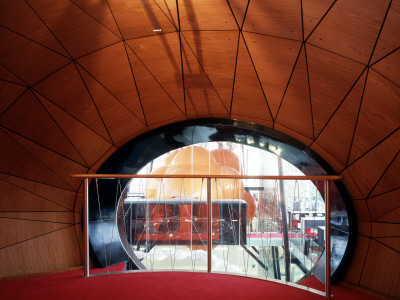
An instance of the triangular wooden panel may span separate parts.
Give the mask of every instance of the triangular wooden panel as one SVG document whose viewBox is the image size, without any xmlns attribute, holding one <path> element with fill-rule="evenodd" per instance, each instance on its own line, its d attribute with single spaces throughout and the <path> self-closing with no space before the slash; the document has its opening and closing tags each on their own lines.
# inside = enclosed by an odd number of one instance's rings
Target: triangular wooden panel
<svg viewBox="0 0 400 300">
<path fill-rule="evenodd" d="M 2 21 L 2 25 L 34 41 L 63 55 L 68 56 L 67 52 L 66 52 L 39 18 L 29 6 L 26 1 L 20 0 L 16 1 L 7 1 L 7 4 L 2 6 L 0 10 L 0 18 Z"/>
<path fill-rule="evenodd" d="M 239 33 L 234 31 L 217 31 L 207 32 L 196 31 L 192 32 L 186 32 L 182 34 L 193 51 L 208 77 L 209 78 L 226 107 L 230 107 L 230 103 L 232 98 L 232 93 L 233 81 L 235 70 L 235 65 Z"/>
<path fill-rule="evenodd" d="M 179 117 L 184 115 L 184 111 L 180 110 L 180 108 L 166 92 L 160 84 L 132 51 L 128 48 L 128 54 L 139 93 L 146 119 L 148 125 L 160 123 L 167 120 Z"/>
<path fill-rule="evenodd" d="M 386 214 L 390 214 L 390 212 L 394 210 L 400 206 L 400 189 L 391 192 L 376 196 L 368 198 L 367 200 L 368 206 L 370 209 L 373 220 L 379 221 L 381 218 L 385 218 Z"/>
<path fill-rule="evenodd" d="M 0 218 L 0 230 L 2 233 L 2 237 L 0 241 L 0 249 L 4 247 L 11 246 L 18 243 L 37 237 L 56 230 L 69 226 L 70 225 L 63 224 L 46 222 L 12 219 Z"/>
<path fill-rule="evenodd" d="M 78 60 L 79 64 L 83 66 L 88 72 L 108 90 L 144 123 L 144 119 L 142 110 L 127 56 L 123 42 L 118 44 L 111 46 L 84 57 Z"/>
<path fill-rule="evenodd" d="M 400 188 L 399 172 L 400 170 L 400 154 L 398 153 L 396 157 L 389 167 L 386 171 L 382 178 L 379 181 L 379 182 L 372 192 L 371 195 L 372 196 L 387 192 L 395 189 Z"/>
<path fill-rule="evenodd" d="M 362 0 L 347 1 L 345 0 L 339 0 L 332 8 L 309 38 L 307 42 L 365 64 L 368 63 L 370 57 L 389 3 L 389 0 L 375 1 L 370 1 L 366 2 Z"/>
<path fill-rule="evenodd" d="M 400 237 L 400 223 L 390 223 L 372 222 L 372 237 Z"/>
<path fill-rule="evenodd" d="M 78 72 L 74 64 L 70 64 L 50 77 L 35 86 L 35 90 L 51 101 L 61 109 L 70 114 L 85 124 L 104 138 L 111 142 L 111 140 L 97 109 Z M 79 99 L 79 105 L 78 105 L 71 99 Z"/>
<path fill-rule="evenodd" d="M 31 0 L 30 4 L 36 12 L 43 20 L 57 38 L 74 58 L 76 58 L 102 48 L 119 41 L 120 39 L 100 24 L 85 12 L 80 9 L 70 1 L 66 0 L 61 0 L 54 2 L 51 0 Z"/>
<path fill-rule="evenodd" d="M 20 189 L 29 193 L 22 197 L 17 196 L 18 199 L 22 199 L 19 208 L 14 210 L 21 211 L 19 210 L 34 211 L 57 211 L 66 209 L 69 210 L 73 210 L 75 199 L 75 191 L 71 191 L 40 183 L 35 181 L 23 179 L 19 177 L 0 174 L 0 179 Z M 33 199 L 37 199 L 34 205 L 29 205 L 31 197 Z M 13 209 L 9 209 L 11 212 Z"/>
<path fill-rule="evenodd" d="M 268 1 L 262 0 L 251 0 L 248 9 L 243 28 L 244 31 L 254 32 L 277 37 L 281 37 L 293 39 L 300 41 L 302 41 L 302 25 L 301 6 L 300 1 L 292 0 L 287 1 L 273 0 Z"/>
<path fill-rule="evenodd" d="M 64 211 L 68 211 L 72 206 L 65 206 L 70 203 L 58 203 L 53 200 L 51 201 L 38 195 L 17 186 L 7 181 L 0 177 L 0 193 L 1 197 L 0 206 L 0 211 Z M 2 177 L 6 177 L 3 174 Z"/>
<path fill-rule="evenodd" d="M 307 39 L 308 36 L 321 20 L 322 18 L 327 12 L 331 6 L 336 0 L 303 0 L 302 3 L 303 17 L 304 35 L 304 39 Z"/>
<path fill-rule="evenodd" d="M 371 150 L 357 161 L 347 168 L 359 188 L 364 196 L 365 197 L 369 194 L 390 163 L 397 154 L 400 147 L 400 131 L 398 131 L 380 144 Z"/>
<path fill-rule="evenodd" d="M 365 71 L 336 112 L 327 124 L 315 142 L 332 155 L 344 166 L 346 165 L 348 154 L 349 153 L 355 125 L 360 104 L 366 77 L 366 72 Z"/>
<path fill-rule="evenodd" d="M 95 162 L 105 152 L 111 147 L 110 143 L 86 126 L 49 101 L 39 95 L 37 96 L 59 125 L 60 127 L 85 160 L 89 166 Z"/>
<path fill-rule="evenodd" d="M 38 159 L 56 174 L 69 185 L 70 185 L 72 189 L 76 189 L 79 186 L 81 179 L 73 178 L 69 175 L 74 174 L 80 174 L 85 172 L 87 168 L 71 160 L 64 157 L 59 154 L 49 150 L 44 147 L 37 144 L 29 140 L 7 130 L 7 134 L 15 140 L 30 152 Z"/>
<path fill-rule="evenodd" d="M 200 1 L 179 1 L 179 12 L 181 29 L 185 31 L 196 30 L 238 30 L 238 28 L 233 15 L 226 0 L 204 0 Z"/>
<path fill-rule="evenodd" d="M 345 169 L 341 174 L 343 177 L 343 182 L 345 186 L 345 187 L 349 194 L 352 200 L 357 200 L 364 199 L 359 189 L 355 183 L 349 172 Z"/>
<path fill-rule="evenodd" d="M 178 20 L 177 1 L 175 0 L 153 0 L 163 12 L 174 26 L 175 28 L 179 28 Z"/>
<path fill-rule="evenodd" d="M 266 121 L 272 123 L 272 117 L 260 83 L 245 44 L 243 38 L 240 38 L 237 63 L 233 98 L 232 101 L 232 108 L 231 115 L 241 117 L 239 116 L 249 117 Z"/>
<path fill-rule="evenodd" d="M 145 126 L 132 112 L 117 99 L 113 96 L 98 82 L 85 71 L 85 70 L 78 66 L 78 68 L 89 91 L 110 134 L 114 143 L 118 143 L 120 141 L 136 132 Z"/>
<path fill-rule="evenodd" d="M 378 217 L 375 221 L 379 222 L 396 223 L 400 223 L 400 204 L 398 204 L 397 208 L 396 208 L 391 211 L 390 211 L 379 218 Z"/>
<path fill-rule="evenodd" d="M 0 218 L 7 218 L 24 220 L 45 222 L 65 224 L 74 224 L 74 212 L 58 212 L 54 211 L 48 212 L 39 211 L 35 212 L 30 211 L 28 212 L 0 212 Z"/>
<path fill-rule="evenodd" d="M 184 79 L 185 89 L 186 109 L 186 113 L 189 118 L 192 118 L 204 116 L 227 116 L 229 113 L 229 108 L 225 107 L 223 102 L 217 93 L 214 87 L 205 73 L 191 49 L 182 37 L 182 51 L 183 61 Z"/>
<path fill-rule="evenodd" d="M 310 82 L 315 134 L 318 135 L 339 104 L 344 98 L 366 66 L 313 46 L 306 46 Z"/>
<path fill-rule="evenodd" d="M 399 252 L 400 252 L 400 237 L 390 237 L 386 238 L 374 238 L 378 241 Z"/>
<path fill-rule="evenodd" d="M 31 153 L 23 147 L 1 130 L 0 131 L 0 172 L 3 173 L 41 182 L 47 184 L 67 189 L 71 189 L 65 182 L 60 179 Z"/>
<path fill-rule="evenodd" d="M 353 255 L 352 259 L 350 262 L 352 267 L 347 270 L 344 275 L 344 279 L 354 285 L 358 285 L 361 276 L 365 261 L 367 255 L 370 242 L 370 239 L 362 236 L 358 235 L 354 238 L 356 239 L 354 253 L 357 253 L 357 255 Z"/>
<path fill-rule="evenodd" d="M 306 61 L 304 47 L 299 56 L 294 70 L 277 116 L 275 121 L 280 124 L 287 127 L 312 139 L 314 138 L 312 121 L 311 106 L 308 81 Z"/>
<path fill-rule="evenodd" d="M 134 52 L 146 67 L 166 91 L 178 105 L 183 112 L 185 109 L 182 78 L 182 73 L 179 37 L 177 33 L 171 33 L 169 34 L 146 37 L 139 40 L 135 40 L 127 41 L 128 47 L 134 51 Z"/>
<path fill-rule="evenodd" d="M 26 84 L 22 81 L 16 76 L 15 75 L 0 64 L 0 79 L 11 82 L 22 85 L 24 85 Z"/>
<path fill-rule="evenodd" d="M 292 71 L 301 46 L 300 42 L 257 34 L 249 33 L 244 32 L 244 36 L 256 69 L 265 93 L 273 116 L 276 116 L 276 114 L 282 99 Z"/>
<path fill-rule="evenodd" d="M 146 5 L 141 1 L 130 1 L 108 0 L 110 8 L 115 18 L 119 28 L 125 40 L 130 39 L 163 33 L 166 33 L 176 31 L 175 27 L 160 8 L 154 1 L 146 1 Z M 161 32 L 153 31 L 161 28 Z"/>
<path fill-rule="evenodd" d="M 245 1 L 241 0 L 228 0 L 228 2 L 230 6 L 235 18 L 237 22 L 239 27 L 240 27 L 243 25 L 244 17 L 246 10 L 247 7 L 250 0 Z"/>
<path fill-rule="evenodd" d="M 400 111 L 400 87 L 396 86 L 372 70 L 370 70 L 368 77 L 360 112 L 349 161 L 350 163 L 356 159 L 374 146 L 399 127 Z"/>
<path fill-rule="evenodd" d="M 0 38 L 1 42 L 0 47 L 0 52 L 1 62 L 9 69 L 25 82 L 30 85 L 34 84 L 46 76 L 60 68 L 69 62 L 68 59 L 19 35 L 0 27 Z"/>
<path fill-rule="evenodd" d="M 400 253 L 372 239 L 370 244 L 359 285 L 361 287 L 375 292 L 381 295 L 385 295 L 386 298 L 391 299 L 397 298 L 400 293 L 400 285 L 397 283 L 400 282 L 400 274 L 397 267 L 400 265 Z"/>
<path fill-rule="evenodd" d="M 6 81 L 2 81 L 0 80 L 0 115 L 19 97 L 20 97 L 26 88 L 26 87 L 19 85 L 14 84 Z"/>
<path fill-rule="evenodd" d="M 400 50 L 397 50 L 388 56 L 378 62 L 372 66 L 373 69 L 391 81 L 399 86 L 400 86 Z"/>
<path fill-rule="evenodd" d="M 27 269 L 32 273 L 36 273 L 58 271 L 63 271 L 75 267 L 82 266 L 82 260 L 77 242 L 76 236 L 73 225 L 69 225 L 63 229 L 54 231 L 44 235 L 40 236 L 1 250 L 0 263 L 2 267 L 0 270 L 0 277 L 15 276 L 26 274 Z M 35 251 L 29 251 L 26 249 L 35 249 Z"/>
<path fill-rule="evenodd" d="M 400 23 L 400 1 L 396 0 L 391 2 L 391 6 L 388 13 L 376 46 L 371 62 L 375 62 L 389 53 L 400 46 L 400 37 L 399 33 Z"/>
<path fill-rule="evenodd" d="M 80 164 L 84 164 L 82 157 L 78 154 L 76 150 L 48 113 L 34 96 L 31 92 L 26 92 L 4 115 L 0 117 L 0 124 L 5 127 L 50 149 L 72 159 Z M 21 115 L 28 110 L 30 113 L 24 114 L 23 123 L 21 119 Z"/>
<path fill-rule="evenodd" d="M 92 17 L 99 23 L 105 26 L 106 28 L 119 37 L 121 37 L 119 30 L 111 12 L 107 4 L 107 0 L 72 0 L 73 3 Z"/>
</svg>

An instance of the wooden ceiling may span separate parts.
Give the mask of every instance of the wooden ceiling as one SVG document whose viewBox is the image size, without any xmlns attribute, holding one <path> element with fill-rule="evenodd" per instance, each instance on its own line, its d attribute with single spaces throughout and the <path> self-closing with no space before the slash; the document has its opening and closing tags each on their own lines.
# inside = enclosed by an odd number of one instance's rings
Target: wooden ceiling
<svg viewBox="0 0 400 300">
<path fill-rule="evenodd" d="M 140 0 L 3 0 L 0 4 L 0 168 L 0 273 L 2 277 L 56 270 L 82 265 L 80 244 L 81 181 L 69 177 L 71 173 L 95 172 L 106 158 L 128 140 L 156 127 L 181 120 L 205 117 L 219 117 L 245 120 L 268 126 L 292 136 L 309 146 L 329 162 L 338 174 L 342 174 L 356 211 L 359 230 L 355 256 L 344 279 L 353 284 L 390 296 L 400 295 L 400 265 L 400 41 L 400 0 L 184 0 L 147 0 L 150 9 L 145 10 Z"/>
</svg>

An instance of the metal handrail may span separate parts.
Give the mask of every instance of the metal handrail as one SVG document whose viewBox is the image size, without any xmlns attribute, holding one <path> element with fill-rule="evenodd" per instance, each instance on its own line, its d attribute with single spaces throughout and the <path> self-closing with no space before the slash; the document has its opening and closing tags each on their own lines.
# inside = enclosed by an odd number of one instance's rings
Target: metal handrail
<svg viewBox="0 0 400 300">
<path fill-rule="evenodd" d="M 208 232 L 207 241 L 208 267 L 207 269 L 210 274 L 211 270 L 211 224 L 212 220 L 211 215 L 211 179 L 251 179 L 274 180 L 323 180 L 325 189 L 325 249 L 326 253 L 325 258 L 325 297 L 330 298 L 331 296 L 331 266 L 330 262 L 331 258 L 330 251 L 330 215 L 329 208 L 330 204 L 329 189 L 329 185 L 330 181 L 337 181 L 342 180 L 342 176 L 336 175 L 299 176 L 281 176 L 283 175 L 271 176 L 243 175 L 215 175 L 205 174 L 181 175 L 177 174 L 169 175 L 160 175 L 156 174 L 150 175 L 126 174 L 72 174 L 71 177 L 84 179 L 84 236 L 85 240 L 84 249 L 85 254 L 84 267 L 84 277 L 89 277 L 89 239 L 88 235 L 89 225 L 88 205 L 89 195 L 89 179 L 97 178 L 101 179 L 102 178 L 112 179 L 117 178 L 202 178 L 207 179 L 207 200 L 208 212 L 207 216 Z"/>
</svg>

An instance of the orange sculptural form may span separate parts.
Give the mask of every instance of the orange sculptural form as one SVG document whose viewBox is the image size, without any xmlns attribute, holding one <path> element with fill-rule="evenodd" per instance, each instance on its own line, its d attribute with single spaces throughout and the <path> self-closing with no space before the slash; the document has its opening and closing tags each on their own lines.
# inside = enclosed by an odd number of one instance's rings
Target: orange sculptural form
<svg viewBox="0 0 400 300">
<path fill-rule="evenodd" d="M 231 151 L 224 149 L 217 149 L 210 151 L 204 148 L 197 146 L 189 146 L 171 152 L 164 160 L 164 165 L 154 170 L 151 174 L 155 174 L 162 175 L 166 174 L 171 175 L 175 174 L 188 175 L 242 175 L 242 169 L 240 160 L 236 154 Z M 186 178 L 185 179 L 175 178 L 167 179 L 148 179 L 146 189 L 146 197 L 149 199 L 168 199 L 186 196 L 204 200 L 207 198 L 207 187 L 206 180 Z M 249 192 L 245 190 L 241 179 L 219 179 L 216 181 L 212 181 L 211 195 L 212 199 L 241 199 L 245 200 L 247 204 L 246 215 L 247 219 L 253 218 L 255 213 L 256 207 L 254 199 Z"/>
</svg>

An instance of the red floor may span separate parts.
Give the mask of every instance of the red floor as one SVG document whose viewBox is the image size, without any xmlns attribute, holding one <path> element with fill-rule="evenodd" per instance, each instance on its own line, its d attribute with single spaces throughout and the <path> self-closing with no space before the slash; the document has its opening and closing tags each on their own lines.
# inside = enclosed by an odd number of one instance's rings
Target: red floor
<svg viewBox="0 0 400 300">
<path fill-rule="evenodd" d="M 263 280 L 227 275 L 185 272 L 160 272 L 130 273 L 96 276 L 82 279 L 83 271 L 74 271 L 65 273 L 0 282 L 0 299 L 27 299 L 31 300 L 40 299 L 97 299 L 95 300 L 125 298 L 138 299 L 145 299 L 204 300 L 216 299 L 220 300 L 235 299 L 280 299 L 321 299 L 325 297 L 296 288 Z M 335 299 L 377 299 L 343 286 L 333 286 L 332 290 Z"/>
</svg>

